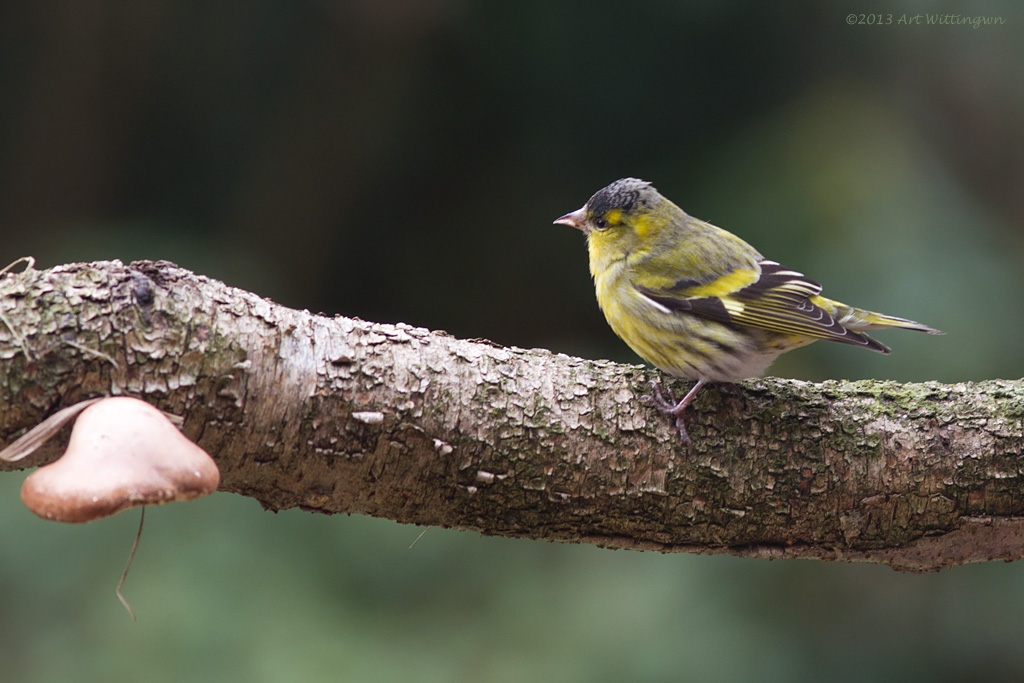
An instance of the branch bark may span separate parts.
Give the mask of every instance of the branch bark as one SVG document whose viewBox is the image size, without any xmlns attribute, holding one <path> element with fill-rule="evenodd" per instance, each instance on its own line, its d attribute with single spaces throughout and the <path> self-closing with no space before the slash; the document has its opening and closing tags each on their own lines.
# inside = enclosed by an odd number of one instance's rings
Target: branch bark
<svg viewBox="0 0 1024 683">
<path fill-rule="evenodd" d="M 652 370 L 454 338 L 444 333 L 289 309 L 165 262 L 109 261 L 8 274 L 0 280 L 0 442 L 7 443 L 58 409 L 92 396 L 129 394 L 184 417 L 183 431 L 216 458 L 222 474 L 221 489 L 256 498 L 267 509 L 301 508 L 315 512 L 368 514 L 405 522 L 629 549 L 875 562 L 910 571 L 934 570 L 963 562 L 1024 557 L 1024 494 L 1020 457 L 1024 436 L 1024 387 L 1020 381 L 906 385 L 876 381 L 812 383 L 766 378 L 701 393 L 689 421 L 694 448 L 683 448 L 670 422 L 641 400 Z M 39 465 L 57 455 L 53 447 L 23 464 Z"/>
</svg>

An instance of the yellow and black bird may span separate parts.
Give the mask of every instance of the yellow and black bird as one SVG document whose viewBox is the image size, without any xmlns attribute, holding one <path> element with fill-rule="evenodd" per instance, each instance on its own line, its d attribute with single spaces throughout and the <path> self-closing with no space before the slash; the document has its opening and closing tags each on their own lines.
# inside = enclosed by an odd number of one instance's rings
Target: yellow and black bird
<svg viewBox="0 0 1024 683">
<path fill-rule="evenodd" d="M 625 177 L 596 192 L 583 207 L 554 221 L 582 230 L 587 237 L 591 273 L 594 279 L 598 303 L 613 331 L 644 359 L 671 375 L 696 380 L 696 384 L 681 401 L 667 400 L 655 382 L 652 401 L 660 411 L 674 416 L 682 439 L 689 442 L 682 413 L 705 382 L 729 382 L 761 375 L 780 354 L 819 340 L 831 340 L 889 354 L 889 349 L 863 332 L 886 328 L 900 328 L 939 334 L 943 332 L 913 321 L 860 309 L 821 296 L 821 286 L 800 273 L 763 257 L 755 248 L 729 232 L 688 215 L 646 181 Z"/>
</svg>

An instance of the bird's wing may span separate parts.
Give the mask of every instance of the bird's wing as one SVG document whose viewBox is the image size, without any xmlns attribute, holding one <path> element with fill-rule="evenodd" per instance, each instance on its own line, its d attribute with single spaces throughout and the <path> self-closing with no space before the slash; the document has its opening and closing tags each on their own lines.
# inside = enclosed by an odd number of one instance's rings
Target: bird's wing
<svg viewBox="0 0 1024 683">
<path fill-rule="evenodd" d="M 653 288 L 637 284 L 636 288 L 644 296 L 672 312 L 686 312 L 721 322 L 760 328 L 783 335 L 829 340 L 860 346 L 888 354 L 885 346 L 865 335 L 845 328 L 833 315 L 814 302 L 821 292 L 821 286 L 800 273 L 783 267 L 773 261 L 759 258 L 756 269 L 736 268 L 707 282 L 680 280 L 669 286 Z"/>
</svg>

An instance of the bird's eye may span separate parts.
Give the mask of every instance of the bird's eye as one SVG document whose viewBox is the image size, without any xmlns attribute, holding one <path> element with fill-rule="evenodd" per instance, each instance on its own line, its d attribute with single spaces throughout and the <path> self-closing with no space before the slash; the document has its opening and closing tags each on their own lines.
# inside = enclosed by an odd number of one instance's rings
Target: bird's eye
<svg viewBox="0 0 1024 683">
<path fill-rule="evenodd" d="M 599 229 L 604 229 L 608 227 L 608 221 L 604 218 L 596 218 L 594 222 L 595 227 Z"/>
</svg>

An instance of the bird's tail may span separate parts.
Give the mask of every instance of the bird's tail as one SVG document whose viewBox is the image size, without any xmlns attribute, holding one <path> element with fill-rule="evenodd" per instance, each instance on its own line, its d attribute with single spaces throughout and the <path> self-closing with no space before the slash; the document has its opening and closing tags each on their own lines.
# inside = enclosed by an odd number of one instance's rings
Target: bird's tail
<svg viewBox="0 0 1024 683">
<path fill-rule="evenodd" d="M 826 299 L 824 300 L 828 305 L 822 306 L 831 313 L 843 327 L 855 331 L 865 331 L 889 328 L 895 328 L 922 331 L 931 334 L 944 334 L 944 332 L 912 320 L 878 313 L 853 307 L 834 301 Z"/>
</svg>

